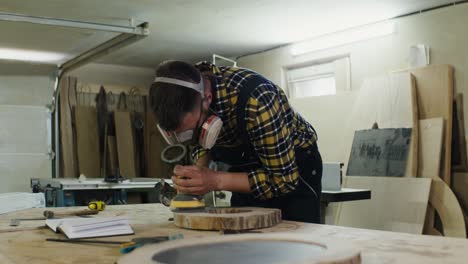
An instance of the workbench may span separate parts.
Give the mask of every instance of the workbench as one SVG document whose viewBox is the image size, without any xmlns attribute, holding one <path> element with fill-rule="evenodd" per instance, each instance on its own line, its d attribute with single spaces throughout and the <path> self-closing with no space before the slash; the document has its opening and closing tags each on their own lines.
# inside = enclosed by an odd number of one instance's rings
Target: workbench
<svg viewBox="0 0 468 264">
<path fill-rule="evenodd" d="M 300 234 L 305 237 L 315 239 L 319 242 L 324 238 L 333 241 L 348 243 L 362 252 L 362 263 L 466 263 L 468 256 L 468 240 L 464 239 L 417 235 L 382 231 L 359 229 L 336 226 L 312 224 L 288 221 L 284 221 L 280 224 L 270 228 L 259 230 L 265 233 L 285 232 Z M 11 218 L 34 217 L 41 216 L 44 209 L 36 208 L 0 215 L 0 263 L 6 264 L 15 263 L 113 263 L 121 256 L 118 245 L 93 245 L 46 242 L 45 238 L 64 238 L 63 234 L 57 234 L 46 228 L 36 228 L 43 225 L 43 221 L 33 221 L 23 222 L 17 227 L 10 227 L 9 222 Z M 99 239 L 120 241 L 142 236 L 170 235 L 180 233 L 186 238 L 198 238 L 212 236 L 220 236 L 221 232 L 185 230 L 177 228 L 170 219 L 173 215 L 168 208 L 160 204 L 140 204 L 136 205 L 121 205 L 109 206 L 99 215 L 106 216 L 124 216 L 129 218 L 136 234 L 131 236 L 109 237 Z M 68 207 L 59 209 L 64 210 L 84 209 L 84 207 Z M 24 229 L 33 228 L 29 230 L 19 231 L 20 228 Z"/>
</svg>

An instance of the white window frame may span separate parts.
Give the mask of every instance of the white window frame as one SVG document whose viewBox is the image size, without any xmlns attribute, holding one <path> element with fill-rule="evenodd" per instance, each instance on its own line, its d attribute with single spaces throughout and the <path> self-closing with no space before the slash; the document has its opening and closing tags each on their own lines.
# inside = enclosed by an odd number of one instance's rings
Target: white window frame
<svg viewBox="0 0 468 264">
<path fill-rule="evenodd" d="M 291 99 L 308 98 L 306 97 L 297 97 L 292 84 L 296 82 L 324 78 L 332 76 L 335 78 L 335 84 L 336 90 L 335 95 L 343 91 L 350 91 L 350 64 L 349 55 L 344 55 L 336 57 L 319 59 L 298 64 L 291 65 L 283 67 L 283 87 L 285 87 L 288 95 Z"/>
</svg>

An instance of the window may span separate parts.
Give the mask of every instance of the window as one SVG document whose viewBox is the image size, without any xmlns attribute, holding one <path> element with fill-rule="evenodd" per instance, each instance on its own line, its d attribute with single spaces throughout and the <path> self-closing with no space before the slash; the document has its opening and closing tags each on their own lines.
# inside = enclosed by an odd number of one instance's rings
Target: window
<svg viewBox="0 0 468 264">
<path fill-rule="evenodd" d="M 286 77 L 289 96 L 292 98 L 301 98 L 314 96 L 335 95 L 338 89 L 341 90 L 349 90 L 349 59 L 347 58 L 328 60 L 328 61 L 305 66 L 286 68 Z"/>
</svg>

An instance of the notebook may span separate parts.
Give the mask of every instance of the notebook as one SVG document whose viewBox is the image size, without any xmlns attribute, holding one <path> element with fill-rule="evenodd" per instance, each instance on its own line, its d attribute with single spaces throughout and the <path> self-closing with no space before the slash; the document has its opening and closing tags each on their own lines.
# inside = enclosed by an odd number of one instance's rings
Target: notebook
<svg viewBox="0 0 468 264">
<path fill-rule="evenodd" d="M 63 232 L 69 239 L 97 237 L 112 236 L 134 234 L 133 230 L 129 223 L 128 219 L 120 217 L 98 217 L 94 218 L 74 218 L 52 219 L 46 219 L 46 225 L 56 232 Z"/>
</svg>

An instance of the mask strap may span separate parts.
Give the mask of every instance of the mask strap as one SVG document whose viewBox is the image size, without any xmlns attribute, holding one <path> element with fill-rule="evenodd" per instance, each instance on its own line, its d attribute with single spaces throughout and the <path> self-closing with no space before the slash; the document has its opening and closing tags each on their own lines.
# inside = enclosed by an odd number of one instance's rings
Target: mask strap
<svg viewBox="0 0 468 264">
<path fill-rule="evenodd" d="M 198 83 L 194 83 L 181 80 L 172 78 L 162 77 L 156 77 L 154 81 L 154 83 L 166 83 L 173 84 L 181 86 L 192 89 L 200 93 L 202 99 L 203 97 L 204 99 L 204 86 L 203 77 L 200 73 L 200 82 Z"/>
<path fill-rule="evenodd" d="M 201 130 L 204 120 L 200 126 L 200 120 L 202 119 L 203 109 L 203 104 L 204 98 L 202 98 L 200 102 L 200 115 L 196 125 L 196 127 L 192 136 L 192 142 L 195 144 L 197 144 L 199 140 L 199 138 L 201 131 Z"/>
</svg>

